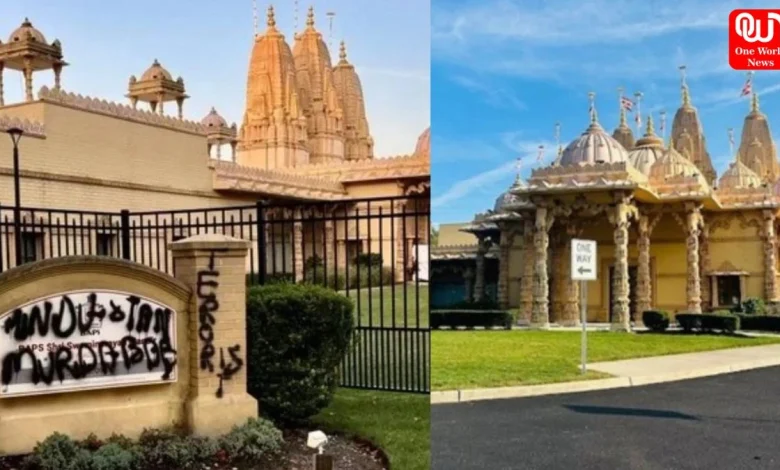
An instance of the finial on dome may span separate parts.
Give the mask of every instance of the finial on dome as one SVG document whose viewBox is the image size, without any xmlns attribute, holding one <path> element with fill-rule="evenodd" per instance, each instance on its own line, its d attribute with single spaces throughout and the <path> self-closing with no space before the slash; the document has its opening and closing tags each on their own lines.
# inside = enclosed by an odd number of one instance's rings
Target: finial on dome
<svg viewBox="0 0 780 470">
<path fill-rule="evenodd" d="M 267 26 L 270 28 L 275 28 L 276 25 L 274 8 L 273 5 L 269 5 L 267 12 Z"/>
<path fill-rule="evenodd" d="M 307 15 L 307 19 L 306 24 L 308 28 L 313 28 L 315 23 L 314 20 L 314 8 L 313 6 L 309 6 Z"/>
<path fill-rule="evenodd" d="M 681 82 L 682 98 L 682 102 L 683 106 L 690 106 L 690 99 L 688 87 L 686 79 L 686 72 L 687 68 L 686 65 L 679 65 L 679 69 L 681 73 Z"/>
<path fill-rule="evenodd" d="M 594 124 L 598 123 L 598 119 L 595 104 L 595 97 L 596 93 L 594 92 L 590 92 L 588 93 L 589 99 L 589 111 L 591 123 Z"/>
<path fill-rule="evenodd" d="M 754 92 L 752 93 L 751 106 L 751 112 L 756 113 L 758 113 L 760 108 L 759 107 L 759 100 L 758 93 Z"/>
<path fill-rule="evenodd" d="M 618 87 L 619 99 L 619 127 L 623 128 L 628 127 L 627 125 L 624 101 L 624 94 L 623 96 L 624 88 L 622 87 Z"/>
<path fill-rule="evenodd" d="M 340 60 L 346 62 L 347 58 L 347 54 L 346 49 L 345 42 L 343 39 L 340 43 L 339 56 Z"/>
<path fill-rule="evenodd" d="M 652 115 L 653 114 L 648 114 L 647 122 L 646 127 L 646 136 L 653 136 L 655 135 L 654 126 Z"/>
</svg>

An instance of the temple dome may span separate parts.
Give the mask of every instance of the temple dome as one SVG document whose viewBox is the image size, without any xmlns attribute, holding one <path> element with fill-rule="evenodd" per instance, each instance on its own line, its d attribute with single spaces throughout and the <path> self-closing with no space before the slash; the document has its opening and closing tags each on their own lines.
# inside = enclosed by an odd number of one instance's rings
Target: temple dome
<svg viewBox="0 0 780 470">
<path fill-rule="evenodd" d="M 702 178 L 701 172 L 694 163 L 684 157 L 671 145 L 663 151 L 662 156 L 653 163 L 650 168 L 650 176 L 653 180 L 662 181 L 668 178 L 681 177 L 693 177 Z"/>
<path fill-rule="evenodd" d="M 9 37 L 8 42 L 16 42 L 23 41 L 30 37 L 35 41 L 46 44 L 46 40 L 43 34 L 38 29 L 34 28 L 28 18 L 25 19 L 21 26 L 14 30 Z"/>
<path fill-rule="evenodd" d="M 421 157 L 430 157 L 430 127 L 428 127 L 420 136 L 417 141 L 416 148 L 415 146 L 414 156 Z"/>
<path fill-rule="evenodd" d="M 731 163 L 729 167 L 719 180 L 719 189 L 734 189 L 757 188 L 762 186 L 761 177 L 738 159 Z"/>
<path fill-rule="evenodd" d="M 506 191 L 499 195 L 499 197 L 495 200 L 493 212 L 498 213 L 503 212 L 504 208 L 509 204 L 513 203 L 517 201 L 517 197 L 509 191 Z"/>
<path fill-rule="evenodd" d="M 208 128 L 215 128 L 228 127 L 227 123 L 223 117 L 218 113 L 213 106 L 210 111 L 201 121 L 202 125 Z"/>
<path fill-rule="evenodd" d="M 651 167 L 656 161 L 662 157 L 664 151 L 662 139 L 655 134 L 653 123 L 652 116 L 648 116 L 646 132 L 640 139 L 636 141 L 634 148 L 628 152 L 628 160 L 633 166 L 645 175 L 649 175 Z"/>
<path fill-rule="evenodd" d="M 157 80 L 162 79 L 173 80 L 171 74 L 155 59 L 153 63 L 143 74 L 140 81 Z"/>
<path fill-rule="evenodd" d="M 560 159 L 560 165 L 564 166 L 568 165 L 623 162 L 627 161 L 627 153 L 624 147 L 615 139 L 607 133 L 599 124 L 594 115 L 590 125 L 583 134 L 569 144 L 564 150 Z"/>
</svg>

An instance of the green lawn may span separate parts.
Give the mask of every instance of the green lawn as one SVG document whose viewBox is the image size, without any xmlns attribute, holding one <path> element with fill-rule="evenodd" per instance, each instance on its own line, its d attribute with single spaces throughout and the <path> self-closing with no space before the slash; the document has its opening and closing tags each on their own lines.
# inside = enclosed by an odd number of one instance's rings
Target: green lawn
<svg viewBox="0 0 780 470">
<path fill-rule="evenodd" d="M 370 440 L 384 450 L 390 458 L 392 468 L 402 470 L 426 470 L 430 468 L 430 399 L 428 395 L 339 389 L 331 405 L 314 418 L 314 422 L 326 429 L 343 432 Z"/>
<path fill-rule="evenodd" d="M 350 290 L 348 294 L 355 302 L 355 312 L 359 313 L 361 326 L 386 327 L 392 327 L 394 319 L 396 327 L 419 327 L 427 328 L 429 324 L 429 290 L 427 284 L 419 283 L 419 295 L 417 295 L 418 289 L 415 283 L 408 283 L 369 289 L 365 288 L 357 290 Z M 419 323 L 417 313 L 419 309 Z M 406 311 L 403 310 L 406 303 Z"/>
<path fill-rule="evenodd" d="M 579 373 L 580 355 L 580 332 L 519 331 L 433 331 L 431 339 L 431 385 L 433 390 L 443 390 L 539 384 L 605 377 L 607 375 L 590 371 L 584 377 Z M 596 362 L 748 346 L 755 346 L 780 342 L 778 338 L 747 338 L 712 335 L 700 335 L 621 334 L 606 332 L 591 332 L 588 336 L 588 362 Z"/>
</svg>

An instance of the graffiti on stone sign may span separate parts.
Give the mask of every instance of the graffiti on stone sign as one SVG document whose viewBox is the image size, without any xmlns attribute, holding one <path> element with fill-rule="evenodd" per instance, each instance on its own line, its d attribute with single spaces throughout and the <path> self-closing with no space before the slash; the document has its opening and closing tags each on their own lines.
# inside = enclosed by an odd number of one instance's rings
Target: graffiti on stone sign
<svg viewBox="0 0 780 470">
<path fill-rule="evenodd" d="M 206 269 L 200 270 L 197 274 L 196 294 L 198 299 L 198 335 L 201 342 L 201 347 L 199 355 L 200 369 L 213 373 L 216 368 L 219 381 L 219 385 L 215 395 L 220 398 L 223 396 L 223 382 L 232 378 L 243 366 L 243 360 L 240 353 L 240 345 L 236 344 L 225 348 L 219 347 L 219 365 L 215 367 L 214 361 L 217 351 L 214 343 L 216 338 L 215 327 L 217 325 L 220 305 L 218 297 L 219 279 L 220 274 L 215 265 L 215 255 L 219 250 L 211 250 L 209 258 L 209 263 Z"/>
<path fill-rule="evenodd" d="M 0 316 L 0 397 L 59 392 L 175 381 L 177 360 L 176 341 L 176 312 L 166 305 L 131 293 L 96 290 L 86 290 L 57 294 L 22 305 Z"/>
</svg>

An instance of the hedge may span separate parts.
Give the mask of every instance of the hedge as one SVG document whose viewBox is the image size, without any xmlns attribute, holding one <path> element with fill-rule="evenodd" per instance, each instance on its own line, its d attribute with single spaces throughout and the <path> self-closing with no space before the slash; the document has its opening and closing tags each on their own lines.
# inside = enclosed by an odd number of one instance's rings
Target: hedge
<svg viewBox="0 0 780 470">
<path fill-rule="evenodd" d="M 682 313 L 676 315 L 676 320 L 678 324 L 683 330 L 686 333 L 698 332 L 707 333 L 715 331 L 720 331 L 724 333 L 733 333 L 740 329 L 740 317 L 736 315 L 728 313 L 719 313 L 706 314 Z"/>
<path fill-rule="evenodd" d="M 668 312 L 651 310 L 643 312 L 642 316 L 644 325 L 650 330 L 656 332 L 663 332 L 670 326 L 670 316 Z"/>
<path fill-rule="evenodd" d="M 780 316 L 758 315 L 739 314 L 741 330 L 753 330 L 773 332 L 780 332 Z"/>
<path fill-rule="evenodd" d="M 511 329 L 513 318 L 512 314 L 506 311 L 490 310 L 477 311 L 461 310 L 434 310 L 430 312 L 430 324 L 432 329 L 438 329 L 444 326 L 452 328 L 463 327 L 472 328 L 480 326 L 485 328 L 494 327 L 502 327 L 506 329 Z"/>
</svg>

